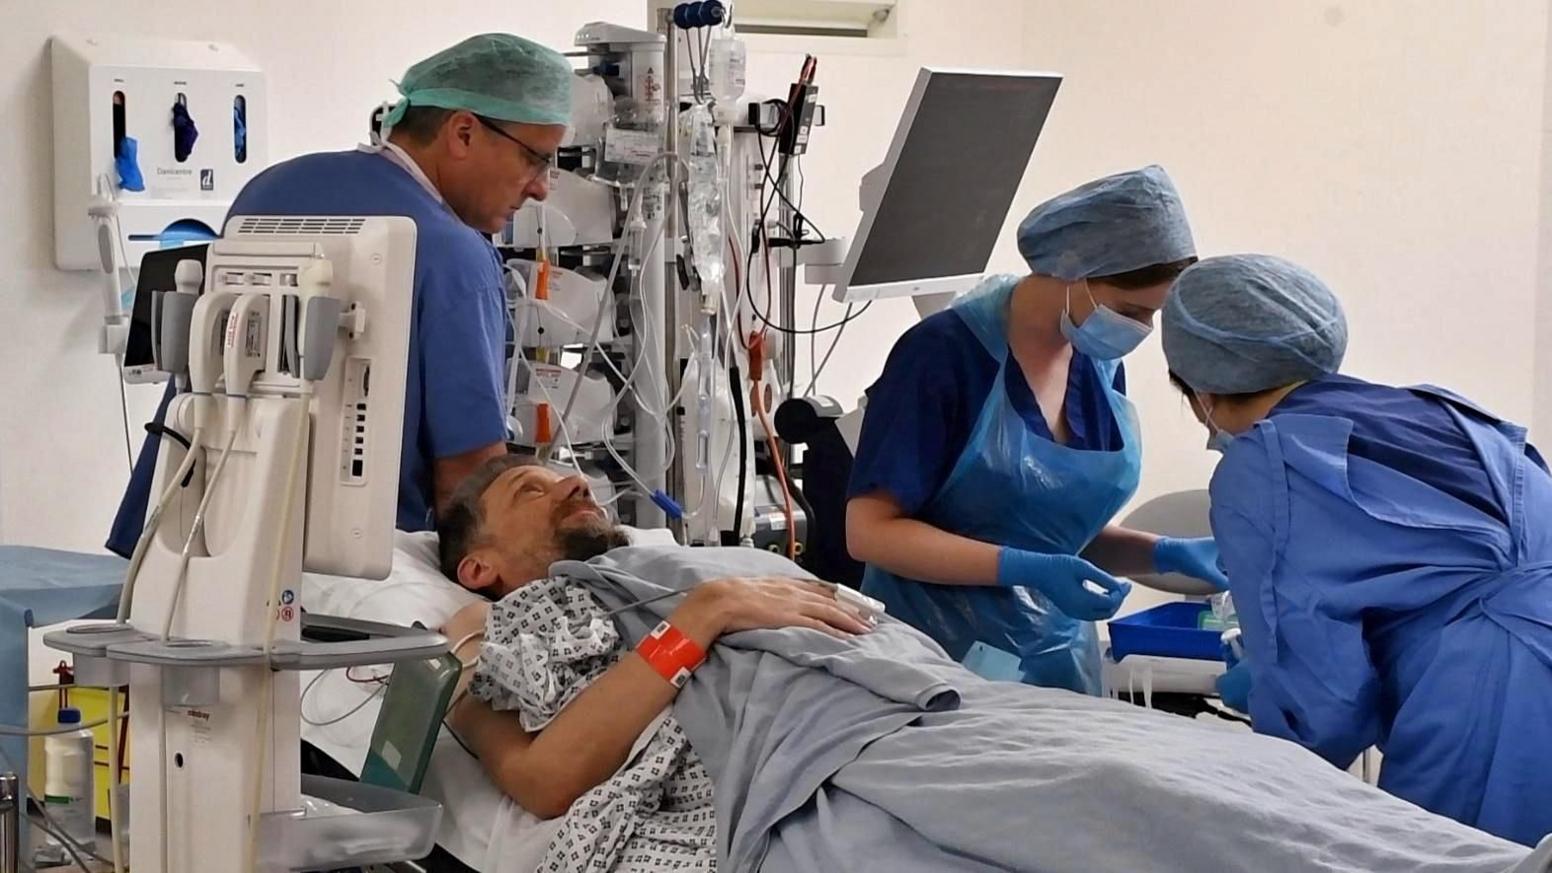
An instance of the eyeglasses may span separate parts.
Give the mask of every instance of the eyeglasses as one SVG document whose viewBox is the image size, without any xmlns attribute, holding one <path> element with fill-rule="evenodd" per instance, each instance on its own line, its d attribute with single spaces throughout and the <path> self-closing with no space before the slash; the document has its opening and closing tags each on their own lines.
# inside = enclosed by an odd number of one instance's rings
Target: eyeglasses
<svg viewBox="0 0 1552 873">
<path fill-rule="evenodd" d="M 484 117 L 475 115 L 476 119 L 487 129 L 517 145 L 522 149 L 528 160 L 534 167 L 534 177 L 545 173 L 554 165 L 556 158 L 553 154 L 547 155 L 540 152 L 506 131 L 494 122 Z"/>
</svg>

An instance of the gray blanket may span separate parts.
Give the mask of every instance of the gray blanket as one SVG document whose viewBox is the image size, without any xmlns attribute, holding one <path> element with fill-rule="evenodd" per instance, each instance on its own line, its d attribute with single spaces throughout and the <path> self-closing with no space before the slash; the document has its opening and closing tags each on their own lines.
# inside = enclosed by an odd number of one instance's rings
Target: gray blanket
<svg viewBox="0 0 1552 873">
<path fill-rule="evenodd" d="M 1072 693 L 983 680 L 951 661 L 934 643 L 899 621 L 885 620 L 873 634 L 847 641 L 804 629 L 745 632 L 724 637 L 678 698 L 673 711 L 714 779 L 720 869 L 727 871 L 1083 871 L 1409 871 L 1550 871 L 1552 840 L 1532 852 L 1422 810 L 1354 779 L 1291 743 Z M 753 549 L 640 548 L 619 549 L 588 564 L 560 563 L 551 571 L 586 585 L 610 610 L 720 576 L 807 576 L 784 559 Z M 622 612 L 617 620 L 626 639 L 634 642 L 681 600 L 672 597 Z"/>
</svg>

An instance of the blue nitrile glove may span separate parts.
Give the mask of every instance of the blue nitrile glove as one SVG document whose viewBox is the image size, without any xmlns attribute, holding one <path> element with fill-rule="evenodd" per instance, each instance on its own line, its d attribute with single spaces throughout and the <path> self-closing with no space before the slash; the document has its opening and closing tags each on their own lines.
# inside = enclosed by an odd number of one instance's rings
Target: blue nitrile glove
<svg viewBox="0 0 1552 873">
<path fill-rule="evenodd" d="M 118 174 L 120 187 L 127 191 L 139 192 L 145 190 L 143 176 L 138 165 L 138 141 L 133 137 L 124 137 L 119 144 L 115 158 L 115 167 Z"/>
<path fill-rule="evenodd" d="M 1219 549 L 1212 537 L 1190 538 L 1179 538 L 1161 537 L 1154 545 L 1154 564 L 1159 573 L 1179 573 L 1207 582 L 1222 592 L 1229 589 L 1228 578 L 1219 565 Z"/>
<path fill-rule="evenodd" d="M 1224 704 L 1241 713 L 1249 713 L 1248 698 L 1251 686 L 1251 679 L 1248 662 L 1241 661 L 1230 668 L 1218 677 L 1215 684 L 1220 698 Z"/>
<path fill-rule="evenodd" d="M 1131 587 L 1130 583 L 1119 580 L 1080 557 L 1072 555 L 1046 554 L 1005 547 L 999 552 L 997 584 L 1007 587 L 1020 586 L 1034 589 L 1047 596 L 1064 614 L 1079 620 L 1096 621 L 1110 618 L 1117 612 Z"/>
</svg>

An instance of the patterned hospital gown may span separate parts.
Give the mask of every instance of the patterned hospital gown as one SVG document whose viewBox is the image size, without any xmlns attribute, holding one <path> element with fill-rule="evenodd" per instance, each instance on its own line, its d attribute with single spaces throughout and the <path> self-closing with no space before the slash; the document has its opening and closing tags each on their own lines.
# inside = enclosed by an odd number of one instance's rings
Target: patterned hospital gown
<svg viewBox="0 0 1552 873">
<path fill-rule="evenodd" d="M 644 747 L 612 777 L 580 797 L 569 809 L 540 869 L 543 873 L 688 871 L 710 873 L 716 869 L 712 780 L 672 714 L 663 719 Z M 530 583 L 492 606 L 469 692 L 498 710 L 515 711 L 527 732 L 543 729 L 566 705 L 624 655 L 623 644 L 610 617 L 586 590 L 559 577 Z"/>
</svg>

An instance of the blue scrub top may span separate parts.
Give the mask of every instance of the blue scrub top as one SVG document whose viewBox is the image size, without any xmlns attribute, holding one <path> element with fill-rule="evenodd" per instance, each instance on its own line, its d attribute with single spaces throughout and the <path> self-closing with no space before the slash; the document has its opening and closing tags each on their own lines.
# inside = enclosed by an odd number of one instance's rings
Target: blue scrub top
<svg viewBox="0 0 1552 873">
<path fill-rule="evenodd" d="M 1349 454 L 1409 475 L 1503 524 L 1508 519 L 1471 442 L 1455 423 L 1445 405 L 1422 398 L 1410 390 L 1375 384 L 1342 375 L 1329 375 L 1293 390 L 1271 411 L 1270 416 L 1297 414 L 1325 415 L 1336 409 L 1350 417 L 1353 425 L 1348 447 Z M 1547 466 L 1533 446 L 1526 445 L 1526 454 L 1544 470 Z M 1469 409 L 1463 414 L 1475 416 Z"/>
<path fill-rule="evenodd" d="M 1210 485 L 1212 523 L 1244 632 L 1251 683 L 1248 705 L 1256 731 L 1293 740 L 1343 768 L 1371 744 L 1385 752 L 1380 787 L 1430 810 L 1512 840 L 1533 844 L 1552 829 L 1552 772 L 1546 753 L 1552 738 L 1552 534 L 1542 521 L 1552 509 L 1552 478 L 1522 430 L 1436 389 L 1400 389 L 1333 375 L 1292 391 L 1264 420 L 1229 445 Z"/>
<path fill-rule="evenodd" d="M 892 349 L 880 378 L 867 390 L 868 403 L 848 489 L 849 498 L 881 490 L 889 493 L 907 515 L 916 515 L 944 483 L 964 449 L 984 403 L 995 386 L 999 366 L 958 313 L 951 309 L 928 316 L 903 334 Z M 1069 368 L 1065 415 L 1071 437 L 1067 445 L 1080 450 L 1119 451 L 1124 443 L 1097 372 L 1088 358 L 1075 350 Z M 1034 435 L 1052 441 L 1051 431 L 1020 368 L 1009 366 L 1002 386 L 1012 405 Z M 1124 394 L 1124 370 L 1118 363 L 1113 386 Z"/>
<path fill-rule="evenodd" d="M 433 461 L 504 441 L 508 437 L 504 401 L 506 347 L 510 333 L 503 268 L 490 239 L 466 225 L 401 168 L 381 155 L 351 151 L 311 154 L 278 164 L 253 178 L 234 202 L 229 215 L 285 215 L 406 216 L 416 221 L 417 233 L 412 315 L 397 520 L 399 529 L 413 531 L 433 528 Z M 147 438 L 107 546 L 111 550 L 127 556 L 139 534 L 149 500 L 159 440 Z M 161 421 L 171 389 L 156 417 Z"/>
</svg>

